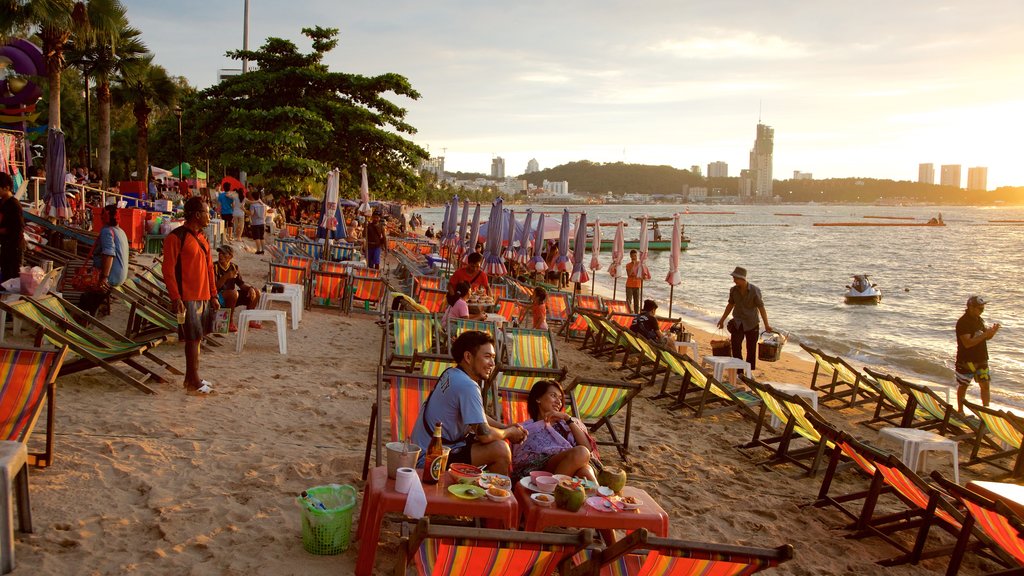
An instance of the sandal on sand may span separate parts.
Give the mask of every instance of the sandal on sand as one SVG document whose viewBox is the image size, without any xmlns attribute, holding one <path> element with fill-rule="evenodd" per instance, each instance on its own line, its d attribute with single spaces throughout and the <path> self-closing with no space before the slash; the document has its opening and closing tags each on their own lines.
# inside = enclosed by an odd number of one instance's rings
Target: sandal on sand
<svg viewBox="0 0 1024 576">
<path fill-rule="evenodd" d="M 187 394 L 193 396 L 206 396 L 213 395 L 217 394 L 215 390 L 211 387 L 209 383 L 204 381 L 201 386 L 197 389 L 187 391 Z"/>
</svg>

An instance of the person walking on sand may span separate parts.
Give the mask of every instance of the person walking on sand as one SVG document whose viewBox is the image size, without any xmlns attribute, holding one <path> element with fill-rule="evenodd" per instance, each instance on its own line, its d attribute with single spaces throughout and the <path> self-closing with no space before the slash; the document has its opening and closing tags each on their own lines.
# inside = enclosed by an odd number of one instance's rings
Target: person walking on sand
<svg viewBox="0 0 1024 576">
<path fill-rule="evenodd" d="M 386 249 L 387 245 L 387 236 L 386 229 L 381 219 L 381 215 L 379 211 L 374 211 L 371 221 L 366 228 L 367 258 L 367 268 L 380 269 L 382 251 Z"/>
<path fill-rule="evenodd" d="M 957 344 L 955 367 L 957 386 L 957 410 L 962 413 L 967 390 L 972 380 L 978 383 L 983 406 L 988 406 L 990 401 L 990 375 L 988 365 L 987 341 L 993 338 L 1000 328 L 1000 323 L 993 323 L 990 327 L 986 327 L 981 315 L 984 311 L 987 300 L 980 296 L 972 295 L 967 300 L 965 313 L 958 319 L 955 327 Z"/>
<path fill-rule="evenodd" d="M 213 261 L 209 244 L 203 232 L 210 220 L 209 211 L 200 196 L 194 196 L 185 201 L 184 211 L 185 223 L 168 234 L 164 241 L 162 270 L 171 302 L 171 307 L 179 316 L 179 338 L 185 343 L 186 370 L 184 384 L 188 394 L 201 396 L 215 393 L 211 383 L 199 377 L 200 344 L 204 336 L 209 333 L 212 326 L 212 315 L 219 307 Z"/>
<path fill-rule="evenodd" d="M 250 218 L 250 233 L 256 245 L 256 254 L 260 255 L 264 254 L 264 239 L 266 228 L 266 222 L 267 206 L 261 199 L 261 192 L 255 189 L 251 194 L 253 199 L 249 206 Z"/>
<path fill-rule="evenodd" d="M 13 178 L 5 172 L 0 171 L 0 282 L 20 277 L 20 269 L 25 249 L 23 212 L 20 203 L 13 195 Z"/>
<path fill-rule="evenodd" d="M 747 272 L 744 267 L 736 267 L 731 275 L 735 284 L 730 290 L 727 306 L 722 316 L 717 324 L 718 328 L 724 328 L 727 316 L 732 312 L 732 318 L 727 326 L 731 336 L 732 356 L 742 359 L 742 341 L 746 338 L 746 359 L 752 371 L 756 366 L 757 350 L 757 341 L 759 333 L 758 313 L 763 320 L 766 331 L 772 332 L 763 302 L 760 289 L 746 280 Z"/>
<path fill-rule="evenodd" d="M 640 295 L 643 285 L 644 279 L 642 273 L 642 268 L 638 260 L 638 252 L 635 250 L 630 250 L 630 262 L 626 264 L 627 279 L 626 282 L 626 299 L 627 305 L 631 313 L 636 314 L 641 313 L 640 300 Z"/>
<path fill-rule="evenodd" d="M 231 183 L 225 182 L 222 187 L 222 191 L 217 196 L 220 218 L 224 221 L 225 236 L 229 241 L 234 238 L 233 218 L 234 214 L 233 209 L 233 199 L 231 189 Z"/>
</svg>

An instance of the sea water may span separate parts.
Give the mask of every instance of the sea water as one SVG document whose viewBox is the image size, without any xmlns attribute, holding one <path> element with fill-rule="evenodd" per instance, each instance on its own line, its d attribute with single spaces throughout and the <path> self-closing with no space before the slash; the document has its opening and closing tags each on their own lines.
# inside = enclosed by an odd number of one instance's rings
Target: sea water
<svg viewBox="0 0 1024 576">
<path fill-rule="evenodd" d="M 605 205 L 568 207 L 574 224 L 579 211 L 586 210 L 589 222 L 627 222 L 625 239 L 637 239 L 639 227 L 633 216 L 671 216 L 678 211 L 691 245 L 681 256 L 682 282 L 672 292 L 672 311 L 686 322 L 711 331 L 726 306 L 732 271 L 737 265 L 747 268 L 749 281 L 761 288 L 771 326 L 789 336 L 786 351 L 796 351 L 798 341 L 841 356 L 859 368 L 866 365 L 930 382 L 954 385 L 955 327 L 969 295 L 980 294 L 990 301 L 983 316 L 987 323 L 1000 322 L 1003 328 L 988 343 L 994 400 L 1024 408 L 1024 285 L 1019 278 L 1024 266 L 1024 224 L 999 224 L 990 220 L 1024 220 L 1024 208 L 852 206 L 822 205 L 719 206 L 697 205 Z M 666 281 L 670 257 L 668 251 L 649 253 L 650 280 L 645 284 L 644 297 L 659 301 L 661 315 L 668 312 L 670 291 Z M 854 274 L 867 274 L 884 294 L 880 305 L 845 305 L 843 295 Z M 814 227 L 814 222 L 923 223 L 941 212 L 946 227 Z M 595 273 L 598 292 L 611 291 L 615 285 L 607 272 L 612 253 L 601 252 L 602 269 Z M 521 225 L 527 208 L 549 212 L 546 217 L 559 219 L 562 207 L 515 205 L 517 220 Z M 419 210 L 427 223 L 439 228 L 442 207 Z M 659 223 L 664 238 L 671 238 L 671 221 Z M 624 296 L 624 278 L 619 279 L 615 290 L 621 300 Z M 614 238 L 614 227 L 602 227 L 602 238 Z M 695 211 L 734 212 L 730 214 L 688 214 Z M 864 215 L 912 219 L 864 219 Z"/>
</svg>

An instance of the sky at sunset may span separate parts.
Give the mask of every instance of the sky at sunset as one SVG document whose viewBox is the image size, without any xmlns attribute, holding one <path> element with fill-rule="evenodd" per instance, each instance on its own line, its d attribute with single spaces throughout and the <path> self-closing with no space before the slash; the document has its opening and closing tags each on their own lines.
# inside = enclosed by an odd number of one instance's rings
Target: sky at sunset
<svg viewBox="0 0 1024 576">
<path fill-rule="evenodd" d="M 489 172 L 492 155 L 505 157 L 507 175 L 521 174 L 532 157 L 544 168 L 576 160 L 669 165 L 682 168 L 725 160 L 731 177 L 747 166 L 758 118 L 775 128 L 774 177 L 786 180 L 796 170 L 813 173 L 815 178 L 858 177 L 916 180 L 918 163 L 961 164 L 965 187 L 968 166 L 988 166 L 988 188 L 1024 184 L 1024 2 L 1017 0 L 860 2 L 711 0 L 701 1 L 518 1 L 358 2 L 331 0 L 250 1 L 250 48 L 258 48 L 268 36 L 292 39 L 304 52 L 311 47 L 299 30 L 315 25 L 340 28 L 340 44 L 325 59 L 331 70 L 363 74 L 399 73 L 407 77 L 423 97 L 417 101 L 397 99 L 418 131 L 412 139 L 435 155 L 445 154 L 448 171 Z M 241 47 L 244 0 L 125 0 L 132 24 L 140 29 L 157 62 L 201 89 L 215 83 L 217 69 L 241 67 L 224 53 Z"/>
</svg>

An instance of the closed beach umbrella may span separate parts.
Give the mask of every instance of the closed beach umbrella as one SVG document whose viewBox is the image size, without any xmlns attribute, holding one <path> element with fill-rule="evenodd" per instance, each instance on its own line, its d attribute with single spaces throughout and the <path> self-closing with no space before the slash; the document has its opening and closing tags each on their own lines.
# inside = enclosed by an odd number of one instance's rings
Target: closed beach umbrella
<svg viewBox="0 0 1024 576">
<path fill-rule="evenodd" d="M 451 209 L 451 203 L 445 203 L 444 211 L 444 215 L 441 223 L 440 232 L 440 236 L 443 240 L 447 239 L 448 235 L 448 221 Z"/>
<path fill-rule="evenodd" d="M 321 213 L 320 227 L 329 232 L 337 229 L 337 225 L 336 212 L 338 207 L 339 187 L 340 171 L 336 169 L 328 173 L 325 195 Z"/>
<path fill-rule="evenodd" d="M 508 209 L 507 222 L 505 228 L 505 245 L 503 253 L 503 257 L 507 260 L 515 260 L 516 250 L 514 245 L 514 241 L 516 237 L 516 223 L 514 210 Z"/>
<path fill-rule="evenodd" d="M 49 207 L 48 216 L 65 219 L 70 217 L 65 190 L 65 179 L 66 175 L 65 164 L 66 158 L 64 133 L 58 129 L 49 129 L 47 135 L 47 149 L 46 168 L 47 174 L 44 200 Z"/>
<path fill-rule="evenodd" d="M 369 194 L 368 175 L 367 170 L 367 166 L 365 163 L 361 165 L 361 184 L 360 189 L 361 199 L 361 203 L 358 210 L 361 214 L 368 215 L 371 213 Z"/>
<path fill-rule="evenodd" d="M 501 276 L 507 273 L 501 256 L 502 248 L 504 213 L 502 206 L 503 202 L 500 197 L 493 202 L 488 221 L 488 230 L 486 238 L 486 250 L 483 268 L 484 272 L 492 276 Z"/>
<path fill-rule="evenodd" d="M 469 254 L 476 251 L 476 246 L 479 240 L 481 206 L 478 202 L 477 203 L 475 208 L 471 226 L 470 227 L 470 235 L 465 252 L 462 258 L 464 264 L 468 259 Z M 496 227 L 500 232 L 500 226 L 496 226 Z"/>
<path fill-rule="evenodd" d="M 572 268 L 568 254 L 570 230 L 569 211 L 566 207 L 563 212 L 558 241 L 559 254 L 553 263 L 553 269 L 563 272 L 569 272 Z"/>
<path fill-rule="evenodd" d="M 591 258 L 589 268 L 592 273 L 592 296 L 594 292 L 594 284 L 596 281 L 596 272 L 602 268 L 598 257 L 601 247 L 601 227 L 599 218 L 594 220 L 594 231 L 592 239 L 592 243 Z"/>
<path fill-rule="evenodd" d="M 457 245 L 458 215 L 459 200 L 457 195 L 452 200 L 448 217 L 448 221 L 446 234 L 443 240 L 445 246 L 449 247 L 449 251 L 453 250 Z"/>
<path fill-rule="evenodd" d="M 648 280 L 651 276 L 646 262 L 648 255 L 648 251 L 649 237 L 647 227 L 647 215 L 642 218 L 640 225 L 640 233 L 638 253 L 638 263 L 641 279 Z M 641 298 L 643 297 L 642 286 L 641 288 Z"/>
<path fill-rule="evenodd" d="M 669 271 L 665 281 L 670 285 L 670 294 L 669 317 L 672 318 L 672 307 L 674 295 L 674 287 L 680 284 L 682 277 L 679 269 L 681 248 L 680 244 L 681 228 L 680 217 L 677 212 L 673 217 L 673 225 L 669 266 Z"/>
<path fill-rule="evenodd" d="M 576 230 L 572 261 L 572 270 L 570 278 L 571 282 L 582 284 L 589 281 L 590 277 L 584 264 L 584 259 L 586 251 L 586 213 L 581 213 L 578 218 L 576 225 Z"/>
<path fill-rule="evenodd" d="M 524 265 L 530 260 L 529 252 L 530 242 L 530 226 L 532 221 L 533 213 L 533 209 L 527 209 L 526 218 L 519 236 L 519 245 L 515 257 L 516 261 Z"/>
<path fill-rule="evenodd" d="M 617 295 L 617 280 L 622 274 L 622 262 L 624 255 L 624 222 L 620 220 L 617 226 L 613 244 L 612 255 L 612 261 L 608 271 L 613 280 L 613 300 Z"/>
<path fill-rule="evenodd" d="M 527 269 L 540 273 L 547 271 L 547 266 L 542 256 L 542 249 L 544 241 L 544 233 L 545 215 L 540 212 L 534 240 L 532 252 L 533 256 L 527 264 Z"/>
<path fill-rule="evenodd" d="M 456 245 L 457 249 L 457 256 L 461 257 L 461 256 L 466 250 L 466 236 L 468 229 L 469 201 L 464 199 L 461 215 L 460 222 L 457 233 L 457 241 Z"/>
</svg>

